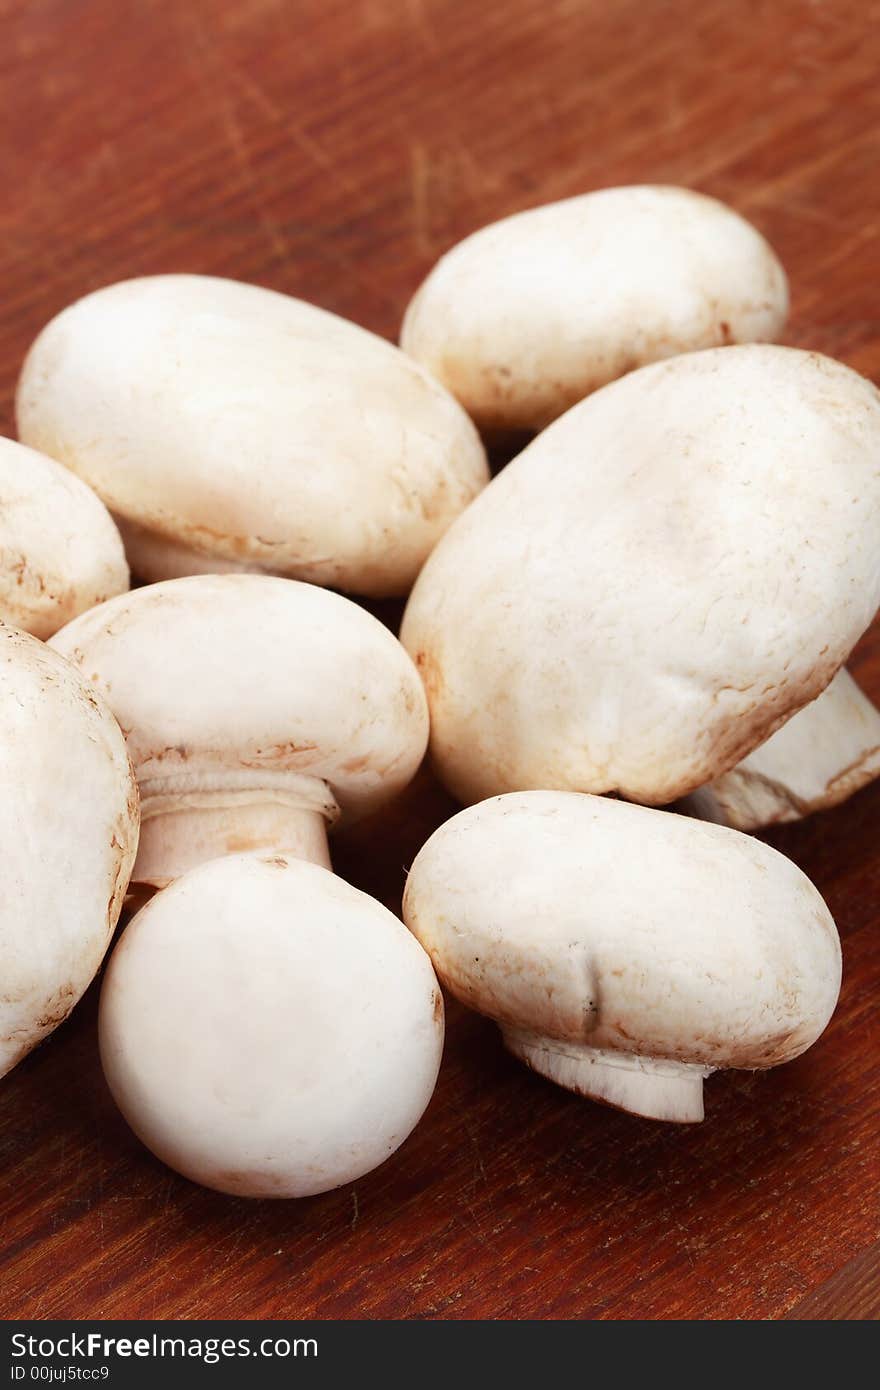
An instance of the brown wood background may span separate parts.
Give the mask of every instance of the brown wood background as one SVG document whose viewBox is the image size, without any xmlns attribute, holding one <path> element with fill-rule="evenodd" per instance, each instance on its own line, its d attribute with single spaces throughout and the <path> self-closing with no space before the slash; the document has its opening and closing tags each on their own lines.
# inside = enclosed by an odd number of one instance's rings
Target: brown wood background
<svg viewBox="0 0 880 1390">
<path fill-rule="evenodd" d="M 64 304 L 100 284 L 139 273 L 190 269 L 253 280 L 297 294 L 394 337 L 407 298 L 439 252 L 478 225 L 525 206 L 609 183 L 678 181 L 727 199 L 767 232 L 791 273 L 794 295 L 789 341 L 825 351 L 880 379 L 880 5 L 852 0 L 322 0 L 0 0 L 3 196 L 0 200 L 0 428 L 11 433 L 10 398 L 28 340 Z M 708 1082 L 706 1124 L 679 1131 L 588 1105 L 532 1076 L 503 1053 L 493 1026 L 452 1006 L 441 1083 L 425 1120 L 398 1156 L 356 1186 L 300 1203 L 249 1203 L 204 1192 L 162 1168 L 136 1142 L 112 1107 L 97 1064 L 94 989 L 67 1024 L 0 1087 L 0 1313 L 6 1316 L 869 1318 L 880 1314 L 880 855 L 880 784 L 838 810 L 770 837 L 814 878 L 838 919 L 845 950 L 845 980 L 839 1011 L 823 1041 L 801 1060 L 767 1075 L 723 1074 Z M 337 845 L 337 869 L 397 909 L 406 863 L 452 806 L 425 775 L 390 817 Z M 854 670 L 880 701 L 880 630 L 864 640 Z"/>
</svg>

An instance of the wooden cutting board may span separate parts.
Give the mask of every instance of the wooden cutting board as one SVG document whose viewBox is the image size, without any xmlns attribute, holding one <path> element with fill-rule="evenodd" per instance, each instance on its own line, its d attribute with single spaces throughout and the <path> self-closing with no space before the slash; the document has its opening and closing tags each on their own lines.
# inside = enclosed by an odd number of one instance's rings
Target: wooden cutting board
<svg viewBox="0 0 880 1390">
<path fill-rule="evenodd" d="M 729 200 L 769 236 L 793 277 L 792 343 L 821 349 L 880 379 L 880 5 L 864 0 L 543 0 L 165 0 L 0 0 L 4 194 L 0 204 L 0 388 L 7 434 L 16 372 L 31 337 L 63 304 L 104 283 L 136 274 L 188 269 L 252 280 L 310 299 L 392 337 L 408 297 L 439 252 L 484 222 L 529 205 L 612 183 L 677 181 Z M 30 1317 L 870 1318 L 880 1310 L 880 784 L 833 812 L 768 836 L 812 877 L 827 898 L 844 938 L 845 978 L 839 1010 L 823 1041 L 799 1061 L 769 1074 L 724 1074 L 708 1082 L 705 1125 L 677 1130 L 608 1111 L 556 1090 L 505 1056 L 492 1025 L 451 1005 L 441 1084 L 423 1123 L 397 1156 L 357 1185 L 301 1203 L 250 1203 L 203 1192 L 160 1166 L 133 1138 L 111 1104 L 97 1063 L 94 989 L 63 1028 L 0 1086 L 0 1315 Z M 406 867 L 429 832 L 455 809 L 426 772 L 392 813 L 336 843 L 337 870 L 397 910 Z M 880 702 L 880 627 L 865 637 L 852 669 Z"/>
</svg>

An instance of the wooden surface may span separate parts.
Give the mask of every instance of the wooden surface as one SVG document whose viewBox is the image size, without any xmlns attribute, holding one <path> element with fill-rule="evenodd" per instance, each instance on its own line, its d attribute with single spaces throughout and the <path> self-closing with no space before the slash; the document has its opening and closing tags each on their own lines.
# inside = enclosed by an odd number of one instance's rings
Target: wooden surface
<svg viewBox="0 0 880 1390">
<path fill-rule="evenodd" d="M 224 0 L 0 0 L 4 194 L 0 204 L 0 387 L 6 432 L 15 376 L 28 341 L 50 315 L 91 288 L 136 273 L 191 269 L 253 280 L 303 296 L 393 337 L 408 296 L 438 253 L 462 235 L 503 213 L 600 185 L 649 180 L 682 182 L 729 200 L 767 232 L 791 273 L 794 295 L 789 341 L 827 351 L 880 379 L 880 6 L 867 0 L 541 0 Z M 681 1131 L 600 1109 L 536 1079 L 503 1053 L 493 1026 L 452 1006 L 441 1082 L 425 1120 L 398 1156 L 356 1186 L 300 1203 L 250 1204 L 203 1192 L 161 1167 L 136 1142 L 110 1104 L 96 1059 L 94 988 L 68 1024 L 0 1088 L 0 1315 L 17 1316 L 868 1318 L 880 1313 L 880 845 L 880 785 L 836 811 L 770 837 L 813 877 L 838 918 L 846 972 L 839 1010 L 823 1041 L 802 1059 L 771 1074 L 724 1074 L 708 1081 L 706 1124 Z M 406 863 L 452 806 L 425 775 L 392 815 L 337 846 L 337 869 L 397 909 Z M 880 631 L 865 638 L 854 669 L 880 701 Z"/>
</svg>

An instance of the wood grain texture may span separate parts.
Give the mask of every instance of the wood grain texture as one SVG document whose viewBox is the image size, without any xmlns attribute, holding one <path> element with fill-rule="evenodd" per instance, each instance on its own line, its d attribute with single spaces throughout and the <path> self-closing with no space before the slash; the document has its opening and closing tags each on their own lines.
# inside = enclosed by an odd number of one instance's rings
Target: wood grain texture
<svg viewBox="0 0 880 1390">
<path fill-rule="evenodd" d="M 254 280 L 307 298 L 394 337 L 407 298 L 439 252 L 478 225 L 519 208 L 608 183 L 678 181 L 729 200 L 768 234 L 792 275 L 791 342 L 821 349 L 880 379 L 880 5 L 863 0 L 494 0 L 27 0 L 0 0 L 5 195 L 0 204 L 0 428 L 12 432 L 11 401 L 20 360 L 32 336 L 63 304 L 106 282 L 140 273 L 189 269 Z M 880 1314 L 880 1022 L 880 784 L 836 811 L 769 837 L 815 879 L 840 924 L 846 967 L 840 1009 L 822 1042 L 799 1061 L 768 1074 L 721 1074 L 706 1084 L 707 1122 L 681 1131 L 603 1110 L 553 1088 L 505 1056 L 492 1025 L 452 1005 L 441 1082 L 425 1120 L 397 1157 L 357 1185 L 305 1202 L 251 1204 L 203 1192 L 164 1169 L 139 1146 L 111 1105 L 97 1065 L 94 988 L 69 1022 L 0 1088 L 0 1315 L 14 1316 L 868 1318 Z M 336 868 L 397 910 L 406 866 L 428 833 L 455 808 L 425 773 L 392 813 L 337 843 Z M 869 693 L 880 702 L 880 629 L 863 640 L 854 668 Z"/>
</svg>

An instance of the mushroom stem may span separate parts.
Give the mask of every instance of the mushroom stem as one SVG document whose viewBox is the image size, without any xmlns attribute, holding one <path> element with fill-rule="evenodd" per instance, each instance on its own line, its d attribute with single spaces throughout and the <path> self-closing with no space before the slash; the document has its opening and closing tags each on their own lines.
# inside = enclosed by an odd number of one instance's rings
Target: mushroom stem
<svg viewBox="0 0 880 1390">
<path fill-rule="evenodd" d="M 703 1120 L 703 1079 L 713 1071 L 711 1067 L 642 1056 L 559 1041 L 532 1031 L 502 1026 L 503 1041 L 508 1050 L 532 1069 L 563 1087 L 616 1108 L 649 1118 L 682 1123 L 697 1122 Z"/>
<path fill-rule="evenodd" d="M 259 849 L 276 850 L 330 869 L 331 864 L 327 841 L 327 827 L 337 819 L 340 810 L 328 787 L 321 779 L 296 773 L 241 770 L 177 774 L 141 779 L 141 835 L 132 881 L 162 888 L 199 863 L 233 853 Z"/>
<path fill-rule="evenodd" d="M 799 711 L 762 745 L 729 772 L 684 798 L 680 808 L 702 819 L 749 832 L 770 824 L 798 820 L 817 810 L 835 806 L 880 775 L 880 711 L 868 699 L 845 669 L 840 670 L 822 694 L 814 701 Z"/>
</svg>

